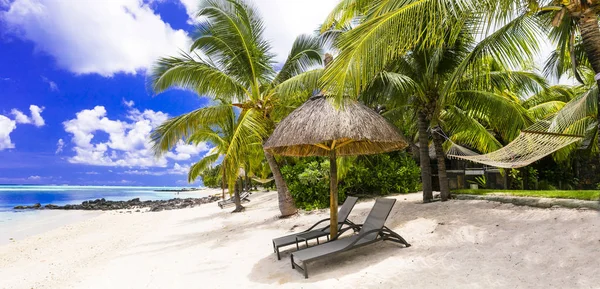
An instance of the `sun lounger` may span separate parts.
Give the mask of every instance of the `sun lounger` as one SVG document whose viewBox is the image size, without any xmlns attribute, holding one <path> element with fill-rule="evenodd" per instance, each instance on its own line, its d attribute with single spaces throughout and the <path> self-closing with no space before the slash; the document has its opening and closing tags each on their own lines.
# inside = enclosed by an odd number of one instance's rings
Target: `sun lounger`
<svg viewBox="0 0 600 289">
<path fill-rule="evenodd" d="M 222 209 L 230 205 L 234 205 L 235 203 L 235 196 L 232 196 L 232 197 L 226 200 L 220 201 L 218 202 L 218 206 Z M 251 201 L 247 198 L 249 197 L 251 193 L 246 191 L 247 192 L 242 192 L 240 195 L 240 200 L 244 202 L 248 202 Z"/>
<path fill-rule="evenodd" d="M 359 225 L 361 228 L 358 234 L 345 238 L 333 240 L 323 244 L 292 253 L 291 258 L 292 268 L 298 268 L 304 272 L 305 278 L 308 278 L 308 272 L 307 263 L 312 261 L 367 245 L 380 241 L 388 240 L 403 244 L 407 247 L 411 246 L 401 236 L 384 226 L 385 222 L 391 211 L 395 203 L 395 199 L 380 198 L 376 200 L 375 204 L 363 225 Z M 303 268 L 298 263 L 302 261 Z"/>
<path fill-rule="evenodd" d="M 329 223 L 324 227 L 315 229 L 318 225 L 324 222 L 329 222 L 330 218 L 326 218 L 316 223 L 305 231 L 273 239 L 273 245 L 274 251 L 277 255 L 278 260 L 280 260 L 280 252 L 278 248 L 294 244 L 299 248 L 298 243 L 305 242 L 308 248 L 308 241 L 315 238 L 319 243 L 319 237 L 327 236 L 327 240 L 329 240 L 330 227 Z M 343 225 L 355 226 L 356 225 L 347 219 L 358 199 L 355 197 L 347 197 L 340 209 L 338 213 L 338 231 L 341 230 Z"/>
</svg>

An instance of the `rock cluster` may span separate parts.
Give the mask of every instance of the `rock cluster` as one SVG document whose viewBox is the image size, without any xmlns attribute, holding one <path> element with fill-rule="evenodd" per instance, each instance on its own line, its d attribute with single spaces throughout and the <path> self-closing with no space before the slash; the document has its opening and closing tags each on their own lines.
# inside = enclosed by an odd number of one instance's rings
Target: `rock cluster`
<svg viewBox="0 0 600 289">
<path fill-rule="evenodd" d="M 208 196 L 210 197 L 196 198 L 186 198 L 184 199 L 176 198 L 168 200 L 155 200 L 141 201 L 137 198 L 126 201 L 108 201 L 103 198 L 89 201 L 85 201 L 80 204 L 69 204 L 61 206 L 50 204 L 43 206 L 41 204 L 37 203 L 31 206 L 18 206 L 14 207 L 15 210 L 32 209 L 70 210 L 113 210 L 132 209 L 149 208 L 153 212 L 194 207 L 203 204 L 217 201 L 219 198 L 215 196 Z"/>
</svg>

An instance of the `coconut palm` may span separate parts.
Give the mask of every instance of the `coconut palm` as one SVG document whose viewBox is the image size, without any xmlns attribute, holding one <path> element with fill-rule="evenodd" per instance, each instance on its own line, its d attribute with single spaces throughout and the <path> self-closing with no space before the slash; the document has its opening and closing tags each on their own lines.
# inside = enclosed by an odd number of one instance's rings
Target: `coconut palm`
<svg viewBox="0 0 600 289">
<path fill-rule="evenodd" d="M 202 96 L 226 100 L 240 108 L 243 114 L 260 115 L 260 128 L 269 134 L 274 128 L 275 123 L 292 108 L 279 91 L 284 90 L 290 94 L 285 97 L 302 95 L 308 97 L 307 92 L 316 87 L 320 69 L 310 70 L 322 63 L 320 43 L 316 37 L 301 36 L 296 39 L 286 61 L 277 73 L 274 68 L 274 56 L 270 51 L 271 47 L 263 36 L 264 25 L 255 8 L 242 0 L 209 0 L 203 2 L 197 15 L 203 22 L 198 25 L 197 35 L 190 49 L 190 53 L 183 53 L 178 57 L 168 57 L 160 59 L 152 73 L 151 84 L 154 91 L 158 93 L 173 87 L 177 87 L 191 90 Z M 273 174 L 277 186 L 281 216 L 288 216 L 298 212 L 280 172 L 279 165 L 272 155 L 266 152 L 264 154 Z M 182 124 L 167 133 L 169 140 L 175 140 L 186 136 L 186 132 L 193 129 L 197 119 Z M 164 147 L 172 146 L 172 142 L 168 142 Z"/>
<path fill-rule="evenodd" d="M 158 156 L 169 151 L 181 138 L 176 132 L 185 127 L 190 128 L 183 132 L 183 137 L 191 144 L 207 143 L 213 147 L 201 160 L 192 165 L 188 174 L 188 181 L 193 182 L 207 169 L 213 166 L 217 161 L 222 160 L 221 166 L 223 195 L 224 199 L 224 187 L 228 187 L 230 193 L 234 191 L 239 171 L 248 161 L 249 152 L 261 147 L 263 137 L 267 134 L 262 124 L 263 120 L 259 112 L 252 110 L 236 113 L 234 105 L 221 101 L 217 103 L 168 120 L 162 124 L 152 133 L 151 138 L 154 144 L 153 148 Z M 236 200 L 236 211 L 240 211 L 242 208 L 240 203 Z"/>
<path fill-rule="evenodd" d="M 431 134 L 436 153 L 442 201 L 449 197 L 449 191 L 445 168 L 445 161 L 442 146 L 445 140 L 442 133 L 435 131 L 438 127 L 451 134 L 455 140 L 486 150 L 500 148 L 500 143 L 492 132 L 496 130 L 503 139 L 510 140 L 517 136 L 521 129 L 532 123 L 532 120 L 515 99 L 516 95 L 506 92 L 538 92 L 546 86 L 543 78 L 533 73 L 509 70 L 490 58 L 478 60 L 482 67 L 463 69 L 465 61 L 470 61 L 473 49 L 477 49 L 473 35 L 463 29 L 453 45 L 446 48 L 436 48 L 418 47 L 388 64 L 384 71 L 379 74 L 361 96 L 368 103 L 384 101 L 390 110 L 388 114 L 393 112 L 397 115 L 404 113 L 412 114 L 418 125 L 418 139 L 423 183 L 424 201 L 431 200 L 431 183 L 429 159 L 429 129 L 435 132 Z"/>
<path fill-rule="evenodd" d="M 418 73 L 422 75 L 447 75 L 451 78 L 426 78 L 424 82 L 435 91 L 422 90 L 413 103 L 420 106 L 415 110 L 419 131 L 419 145 L 423 184 L 424 201 L 428 201 L 432 198 L 427 144 L 428 142 L 427 131 L 430 126 L 434 127 L 443 107 L 436 104 L 445 103 L 445 98 L 451 96 L 461 83 L 460 78 L 467 74 L 476 77 L 470 82 L 481 89 L 487 86 L 491 79 L 485 76 L 486 65 L 491 57 L 499 62 L 517 68 L 521 59 L 537 49 L 536 35 L 530 32 L 535 23 L 529 17 L 522 17 L 511 20 L 476 44 L 473 40 L 480 35 L 482 25 L 477 13 L 472 13 L 484 5 L 492 5 L 484 1 L 470 4 L 466 1 L 373 1 L 350 0 L 342 1 L 332 13 L 323 28 L 345 27 L 356 16 L 360 16 L 358 26 L 339 37 L 338 46 L 342 51 L 323 76 L 323 85 L 335 93 L 338 99 L 345 95 L 358 95 L 369 87 L 371 81 L 389 69 L 389 65 L 403 66 L 407 55 L 419 54 L 428 60 L 422 63 Z M 446 52 L 464 54 L 446 59 L 447 63 L 460 60 L 450 71 L 443 71 L 444 67 L 436 64 Z M 405 75 L 398 77 L 396 83 L 401 90 L 418 90 Z M 450 51 L 455 47 L 466 41 L 467 51 Z M 445 182 L 442 175 L 442 190 L 447 191 Z M 496 82 L 503 77 L 497 75 Z M 480 100 L 486 94 L 479 94 Z"/>
<path fill-rule="evenodd" d="M 426 79 L 424 83 L 432 87 L 434 91 L 423 90 L 414 96 L 420 106 L 414 111 L 417 115 L 421 169 L 423 184 L 424 201 L 429 201 L 432 197 L 428 150 L 428 127 L 434 126 L 443 108 L 436 103 L 445 103 L 445 98 L 451 96 L 464 75 L 469 74 L 476 76 L 475 80 L 483 84 L 489 83 L 489 79 L 478 71 L 490 57 L 496 59 L 501 63 L 515 67 L 526 57 L 537 49 L 536 35 L 530 27 L 535 26 L 535 21 L 526 16 L 515 18 L 500 25 L 498 29 L 476 44 L 472 40 L 479 36 L 484 27 L 481 20 L 475 12 L 491 5 L 496 5 L 494 1 L 437 1 L 433 0 L 379 1 L 345 0 L 341 2 L 322 27 L 326 29 L 345 27 L 360 15 L 358 26 L 339 37 L 337 45 L 340 49 L 339 55 L 325 72 L 322 80 L 325 87 L 339 98 L 345 95 L 358 95 L 367 88 L 373 80 L 395 62 L 403 62 L 402 58 L 413 53 L 422 53 L 434 63 L 439 60 L 448 47 L 452 47 L 468 38 L 470 47 L 460 59 L 446 80 Z M 400 76 L 395 80 L 401 90 L 412 89 L 418 92 L 418 87 L 411 84 L 409 78 Z M 447 184 L 441 176 L 442 183 L 443 197 L 447 196 Z M 429 68 L 438 66 L 425 63 L 420 71 L 435 70 Z M 479 99 L 484 99 L 485 94 L 479 94 Z M 446 62 L 455 60 L 449 58 Z"/>
<path fill-rule="evenodd" d="M 345 26 L 359 16 L 363 19 L 363 24 L 361 29 L 347 35 L 341 45 L 346 52 L 339 59 L 338 68 L 329 72 L 326 78 L 328 83 L 341 87 L 337 84 L 346 82 L 344 78 L 350 75 L 360 75 L 357 79 L 359 85 L 365 85 L 388 61 L 405 53 L 417 44 L 429 47 L 447 45 L 449 40 L 443 37 L 445 30 L 458 32 L 463 22 L 469 19 L 477 19 L 472 29 L 481 34 L 496 30 L 505 32 L 503 41 L 494 43 L 480 52 L 489 54 L 506 63 L 512 58 L 518 62 L 525 56 L 530 57 L 538 42 L 534 35 L 545 34 L 557 47 L 552 64 L 546 66 L 546 74 L 560 75 L 567 70 L 571 70 L 572 74 L 581 83 L 586 79 L 581 77 L 581 67 L 589 65 L 597 76 L 600 72 L 600 26 L 598 20 L 600 9 L 600 0 L 467 0 L 449 1 L 427 0 L 380 1 L 344 0 L 331 12 L 322 29 Z M 521 53 L 511 53 L 509 48 L 516 45 L 520 47 Z M 345 68 L 353 67 L 361 73 L 350 74 Z M 600 76 L 590 80 L 600 85 Z M 378 55 L 377 59 L 369 59 L 373 54 Z M 596 126 L 600 125 L 600 121 L 596 121 Z M 594 113 L 598 119 L 600 114 Z"/>
</svg>

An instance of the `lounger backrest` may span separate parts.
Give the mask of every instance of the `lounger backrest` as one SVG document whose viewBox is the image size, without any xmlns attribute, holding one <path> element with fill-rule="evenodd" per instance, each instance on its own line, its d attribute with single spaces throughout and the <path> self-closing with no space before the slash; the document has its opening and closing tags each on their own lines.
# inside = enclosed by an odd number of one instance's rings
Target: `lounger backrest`
<svg viewBox="0 0 600 289">
<path fill-rule="evenodd" d="M 338 213 L 338 228 L 341 228 L 342 226 L 341 222 L 345 222 L 356 203 L 358 199 L 359 198 L 355 197 L 348 196 L 345 201 L 342 205 Z"/>
<path fill-rule="evenodd" d="M 383 228 L 388 217 L 396 201 L 395 199 L 385 198 L 380 198 L 376 200 L 376 201 L 372 209 L 366 219 L 363 225 L 359 234 L 364 234 L 369 231 L 381 229 Z M 377 237 L 377 233 L 373 233 L 363 238 L 367 240 L 372 240 Z"/>
</svg>

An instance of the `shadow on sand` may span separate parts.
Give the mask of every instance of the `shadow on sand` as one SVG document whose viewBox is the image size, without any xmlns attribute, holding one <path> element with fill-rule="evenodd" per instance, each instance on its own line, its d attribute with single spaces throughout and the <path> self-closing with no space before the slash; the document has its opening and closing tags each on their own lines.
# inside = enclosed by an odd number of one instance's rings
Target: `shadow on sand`
<svg viewBox="0 0 600 289">
<path fill-rule="evenodd" d="M 316 261 L 309 263 L 310 269 L 309 279 L 305 279 L 302 272 L 291 267 L 290 255 L 295 250 L 287 250 L 282 256 L 281 260 L 277 260 L 275 254 L 271 254 L 260 260 L 254 265 L 248 277 L 253 282 L 264 284 L 284 284 L 289 282 L 308 283 L 312 283 L 330 279 L 337 279 L 347 275 L 353 274 L 384 261 L 389 258 L 402 258 L 402 253 L 412 248 L 406 248 L 402 245 L 390 242 L 381 242 L 338 254 L 326 259 Z"/>
</svg>

